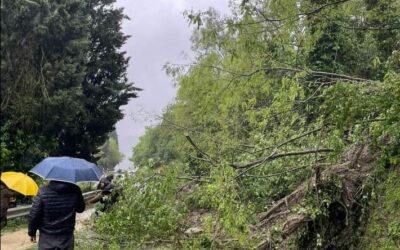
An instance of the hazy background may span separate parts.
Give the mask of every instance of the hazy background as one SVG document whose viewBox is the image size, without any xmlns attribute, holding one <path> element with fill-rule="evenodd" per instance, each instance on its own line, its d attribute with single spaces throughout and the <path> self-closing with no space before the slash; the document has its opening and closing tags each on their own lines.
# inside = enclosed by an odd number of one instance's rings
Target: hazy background
<svg viewBox="0 0 400 250">
<path fill-rule="evenodd" d="M 162 68 L 167 62 L 181 64 L 190 62 L 193 54 L 190 48 L 190 36 L 194 27 L 189 25 L 182 13 L 186 10 L 206 10 L 211 7 L 217 10 L 222 14 L 228 13 L 229 9 L 228 4 L 230 0 L 118 0 L 116 5 L 125 9 L 125 14 L 129 16 L 131 20 L 125 20 L 122 26 L 124 33 L 131 36 L 123 48 L 131 58 L 128 70 L 128 79 L 136 84 L 134 85 L 143 89 L 139 94 L 138 98 L 132 100 L 123 108 L 125 117 L 116 124 L 120 150 L 125 156 L 124 160 L 116 168 L 127 169 L 133 167 L 129 159 L 132 154 L 132 147 L 137 143 L 140 136 L 144 134 L 146 126 L 154 125 L 157 121 L 156 116 L 161 114 L 164 108 L 175 99 L 176 90 Z"/>
</svg>

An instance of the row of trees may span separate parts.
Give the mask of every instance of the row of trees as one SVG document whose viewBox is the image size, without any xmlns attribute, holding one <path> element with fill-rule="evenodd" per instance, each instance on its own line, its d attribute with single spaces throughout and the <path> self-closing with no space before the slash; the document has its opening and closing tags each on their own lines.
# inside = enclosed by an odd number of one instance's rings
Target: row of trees
<svg viewBox="0 0 400 250">
<path fill-rule="evenodd" d="M 134 149 L 133 162 L 140 167 L 146 165 L 146 159 L 153 156 L 163 164 L 189 157 L 191 146 L 185 139 L 184 132 L 189 133 L 198 146 L 216 157 L 220 155 L 232 162 L 241 161 L 246 151 L 259 150 L 260 155 L 266 148 L 294 135 L 327 124 L 346 130 L 367 116 L 370 120 L 379 117 L 380 112 L 370 110 L 374 104 L 369 105 L 367 95 L 356 95 L 360 89 L 374 88 L 398 72 L 399 24 L 397 1 L 340 1 L 331 3 L 327 1 L 243 1 L 242 5 L 234 10 L 234 16 L 226 19 L 219 17 L 213 10 L 203 13 L 188 13 L 188 20 L 201 26 L 193 35 L 193 46 L 198 55 L 194 64 L 181 67 L 167 67 L 167 71 L 176 81 L 179 87 L 176 103 L 170 106 L 164 115 L 160 125 L 149 129 Z"/>
<path fill-rule="evenodd" d="M 52 0 L 48 1 L 36 0 L 6 0 L 1 2 L 1 115 L 0 121 L 1 131 L 1 170 L 26 170 L 45 156 L 69 155 L 94 160 L 100 146 L 104 144 L 110 133 L 115 130 L 115 123 L 123 117 L 120 107 L 127 104 L 128 100 L 137 96 L 138 89 L 128 81 L 126 74 L 129 59 L 121 49 L 128 37 L 121 32 L 121 23 L 128 17 L 123 14 L 123 10 L 113 6 L 114 0 Z"/>
<path fill-rule="evenodd" d="M 166 110 L 159 125 L 148 129 L 133 151 L 133 163 L 139 168 L 135 181 L 126 187 L 130 194 L 135 193 L 141 202 L 127 196 L 122 204 L 99 222 L 97 229 L 117 244 L 137 244 L 161 241 L 177 243 L 182 248 L 252 249 L 258 243 L 257 239 L 270 237 L 276 241 L 283 240 L 279 230 L 271 227 L 268 235 L 258 235 L 250 225 L 255 223 L 256 215 L 293 191 L 301 183 L 312 176 L 318 176 L 321 167 L 337 163 L 348 148 L 356 144 L 364 144 L 375 150 L 386 152 L 379 163 L 387 167 L 399 164 L 400 96 L 400 1 L 390 0 L 372 1 L 368 0 L 336 1 L 314 0 L 244 0 L 239 4 L 232 3 L 232 15 L 222 18 L 212 9 L 203 13 L 187 12 L 188 21 L 198 26 L 191 39 L 197 57 L 191 65 L 179 66 L 170 65 L 165 68 L 179 87 L 175 103 Z M 298 234 L 297 247 L 306 249 L 343 247 L 347 249 L 359 244 L 348 235 L 330 237 L 333 230 L 321 220 Z M 299 204 L 295 209 L 313 219 L 329 217 L 328 206 L 337 199 L 332 190 L 321 190 L 305 204 Z M 184 231 L 192 225 L 201 225 L 204 231 L 193 237 L 182 237 Z M 140 210 L 146 219 L 145 227 L 135 223 L 136 219 L 125 221 L 121 218 L 137 218 L 130 212 Z M 395 244 L 398 234 L 391 239 L 391 244 Z M 368 210 L 366 204 L 358 216 Z M 352 216 L 351 207 L 346 214 Z M 372 193 L 362 193 L 369 198 Z M 379 144 L 386 140 L 386 146 Z"/>
</svg>

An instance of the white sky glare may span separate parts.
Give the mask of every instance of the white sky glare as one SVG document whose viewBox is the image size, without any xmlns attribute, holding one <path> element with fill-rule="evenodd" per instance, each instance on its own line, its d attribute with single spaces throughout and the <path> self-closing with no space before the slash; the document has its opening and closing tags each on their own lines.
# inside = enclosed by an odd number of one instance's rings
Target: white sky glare
<svg viewBox="0 0 400 250">
<path fill-rule="evenodd" d="M 189 26 L 183 15 L 184 10 L 206 10 L 211 6 L 223 15 L 229 13 L 229 0 L 117 0 L 116 6 L 124 8 L 124 13 L 131 18 L 123 22 L 122 27 L 124 33 L 131 36 L 123 48 L 131 59 L 128 71 L 129 81 L 134 82 L 135 86 L 143 89 L 139 94 L 138 98 L 133 99 L 123 108 L 125 117 L 116 124 L 120 150 L 125 156 L 125 160 L 116 167 L 126 169 L 132 167 L 129 159 L 132 153 L 132 148 L 137 142 L 139 137 L 144 134 L 146 126 L 152 125 L 156 116 L 161 115 L 164 108 L 174 100 L 176 92 L 171 80 L 162 68 L 167 62 L 179 64 L 191 62 L 183 55 L 192 55 L 190 39 L 193 27 Z"/>
</svg>

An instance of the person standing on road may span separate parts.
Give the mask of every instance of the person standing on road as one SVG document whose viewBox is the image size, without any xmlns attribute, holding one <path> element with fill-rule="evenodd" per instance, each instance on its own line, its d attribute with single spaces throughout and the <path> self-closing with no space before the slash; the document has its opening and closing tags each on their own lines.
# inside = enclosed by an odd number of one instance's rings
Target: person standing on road
<svg viewBox="0 0 400 250">
<path fill-rule="evenodd" d="M 90 204 L 93 204 L 99 201 L 101 201 L 104 196 L 111 194 L 112 190 L 114 187 L 114 185 L 112 183 L 114 176 L 115 175 L 111 174 L 107 176 L 101 178 L 97 186 L 97 189 L 102 191 L 100 193 L 89 201 Z"/>
<path fill-rule="evenodd" d="M 55 181 L 51 181 L 48 185 L 40 189 L 38 194 L 35 198 L 29 215 L 28 235 L 30 236 L 31 242 L 36 242 L 36 230 L 40 231 L 38 246 L 39 250 L 61 249 L 69 250 L 74 249 L 74 234 L 76 214 L 83 212 L 85 208 L 85 204 L 81 190 L 77 185 L 65 182 Z"/>
<path fill-rule="evenodd" d="M 115 186 L 112 182 L 113 182 L 114 176 L 115 175 L 111 174 L 102 178 L 101 178 L 96 188 L 102 192 L 90 200 L 89 201 L 90 205 L 95 203 L 100 202 L 100 205 L 96 207 L 96 211 L 95 214 L 98 215 L 98 211 L 102 212 L 106 212 L 117 202 L 119 197 L 121 194 L 122 188 L 118 185 Z"/>
<path fill-rule="evenodd" d="M 3 229 L 7 224 L 7 211 L 11 202 L 16 199 L 15 198 L 17 193 L 11 190 L 1 181 L 0 182 L 1 188 L 0 192 L 1 196 L 0 207 L 1 210 L 0 215 L 0 229 Z"/>
</svg>

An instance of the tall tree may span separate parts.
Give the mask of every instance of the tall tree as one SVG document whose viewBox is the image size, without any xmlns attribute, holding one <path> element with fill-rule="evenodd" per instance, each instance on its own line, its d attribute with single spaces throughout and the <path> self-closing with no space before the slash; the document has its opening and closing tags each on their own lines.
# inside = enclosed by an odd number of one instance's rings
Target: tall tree
<svg viewBox="0 0 400 250">
<path fill-rule="evenodd" d="M 77 0 L 71 1 L 11 1 L 7 0 L 1 2 L 1 106 L 2 152 L 8 152 L 7 157 L 2 160 L 2 167 L 16 169 L 30 166 L 46 154 L 57 153 L 63 131 L 67 128 L 74 126 L 74 119 L 82 108 L 80 101 L 82 95 L 81 86 L 85 73 L 85 67 L 88 44 L 87 34 L 89 21 L 85 2 Z"/>
<path fill-rule="evenodd" d="M 30 167 L 46 155 L 64 155 L 77 156 L 92 160 L 99 147 L 105 142 L 108 133 L 114 130 L 114 125 L 123 115 L 120 107 L 128 102 L 130 98 L 136 97 L 136 88 L 127 80 L 126 71 L 129 59 L 121 49 L 127 38 L 121 31 L 121 23 L 126 17 L 121 10 L 112 6 L 115 1 L 94 1 L 84 0 L 18 1 L 6 0 L 1 2 L 1 132 L 1 169 L 22 169 Z"/>
<path fill-rule="evenodd" d="M 137 97 L 136 93 L 139 89 L 129 83 L 126 75 L 129 59 L 121 49 L 129 36 L 123 34 L 121 30 L 121 24 L 123 20 L 128 18 L 123 12 L 122 8 L 114 8 L 112 4 L 116 1 L 104 0 L 90 0 L 88 3 L 88 12 L 90 16 L 89 32 L 89 38 L 88 61 L 86 65 L 86 73 L 82 85 L 84 110 L 76 119 L 76 123 L 79 129 L 69 130 L 63 137 L 64 144 L 59 148 L 63 154 L 72 155 L 77 155 L 84 158 L 93 159 L 93 155 L 97 153 L 98 147 L 104 143 L 109 133 L 115 130 L 115 123 L 123 117 L 120 107 L 128 102 L 130 98 Z"/>
</svg>

